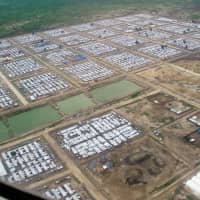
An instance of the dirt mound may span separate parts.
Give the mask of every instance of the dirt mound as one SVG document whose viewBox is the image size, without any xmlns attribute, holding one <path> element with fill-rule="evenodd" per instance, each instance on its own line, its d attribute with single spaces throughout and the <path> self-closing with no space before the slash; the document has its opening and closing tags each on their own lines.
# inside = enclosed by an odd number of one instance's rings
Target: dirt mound
<svg viewBox="0 0 200 200">
<path fill-rule="evenodd" d="M 154 157 L 153 160 L 154 164 L 158 167 L 161 168 L 165 167 L 166 163 L 163 161 L 165 160 L 163 160 L 159 157 Z"/>
<path fill-rule="evenodd" d="M 142 170 L 138 169 L 130 169 L 126 171 L 125 174 L 125 183 L 131 186 L 133 185 L 140 184 L 142 184 L 140 183 L 144 184 L 143 178 L 143 174 Z"/>
<path fill-rule="evenodd" d="M 151 156 L 151 153 L 147 152 L 140 152 L 138 153 L 137 153 L 130 155 L 129 156 L 124 159 L 126 160 L 124 160 L 126 164 L 131 165 L 133 165 L 138 164 L 147 160 L 151 158 L 152 154 Z"/>
</svg>

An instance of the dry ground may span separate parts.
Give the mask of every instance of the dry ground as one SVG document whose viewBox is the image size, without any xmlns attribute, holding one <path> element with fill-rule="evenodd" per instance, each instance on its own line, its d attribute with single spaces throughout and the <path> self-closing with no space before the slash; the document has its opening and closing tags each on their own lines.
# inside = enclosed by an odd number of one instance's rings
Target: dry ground
<svg viewBox="0 0 200 200">
<path fill-rule="evenodd" d="M 188 106 L 188 105 L 181 101 L 176 100 L 175 97 L 162 93 L 158 93 L 154 95 L 146 98 L 145 98 L 140 101 L 128 105 L 120 108 L 119 111 L 123 113 L 129 117 L 131 119 L 139 126 L 143 128 L 146 132 L 164 126 L 185 115 L 185 112 L 180 115 L 177 115 L 176 113 L 169 111 L 169 107 L 175 105 L 183 106 L 188 109 L 187 113 L 191 107 Z"/>
<path fill-rule="evenodd" d="M 172 124 L 161 129 L 160 132 L 162 135 L 164 144 L 168 147 L 170 151 L 175 153 L 181 158 L 186 161 L 186 162 L 192 166 L 193 166 L 199 163 L 200 162 L 200 158 L 199 153 L 200 149 L 196 146 L 192 144 L 191 144 L 184 140 L 184 137 L 188 135 L 194 131 L 197 130 L 198 127 L 193 124 L 186 119 L 191 115 L 187 116 L 178 120 Z"/>
<path fill-rule="evenodd" d="M 171 65 L 166 64 L 162 64 L 161 67 L 150 69 L 139 73 L 139 75 L 157 84 L 158 84 L 164 88 L 166 88 L 169 90 L 187 98 L 188 99 L 192 99 L 199 104 L 200 100 L 200 78 L 198 74 L 195 76 L 194 74 L 183 71 L 178 69 Z"/>
<path fill-rule="evenodd" d="M 163 148 L 151 139 L 144 137 L 143 139 L 135 141 L 134 143 L 129 143 L 114 151 L 110 152 L 105 155 L 90 161 L 85 166 L 88 174 L 90 177 L 92 179 L 100 185 L 111 199 L 116 200 L 126 199 L 127 200 L 142 200 L 150 198 L 150 193 L 154 192 L 157 188 L 171 178 L 185 169 L 184 164 L 174 157 Z M 107 171 L 102 168 L 106 161 L 112 162 L 112 166 Z"/>
<path fill-rule="evenodd" d="M 187 56 L 187 57 L 180 59 L 174 62 L 174 64 L 175 64 L 179 66 L 184 68 L 184 69 L 192 71 L 196 73 L 200 74 L 200 53 L 198 53 L 195 55 Z"/>
</svg>

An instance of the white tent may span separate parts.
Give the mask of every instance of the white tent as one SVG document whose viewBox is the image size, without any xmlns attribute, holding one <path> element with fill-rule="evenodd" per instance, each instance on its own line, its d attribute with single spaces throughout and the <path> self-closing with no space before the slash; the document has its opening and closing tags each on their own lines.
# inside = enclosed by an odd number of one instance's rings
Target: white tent
<svg viewBox="0 0 200 200">
<path fill-rule="evenodd" d="M 0 163 L 0 177 L 3 176 L 7 175 L 7 172 L 1 160 Z"/>
</svg>

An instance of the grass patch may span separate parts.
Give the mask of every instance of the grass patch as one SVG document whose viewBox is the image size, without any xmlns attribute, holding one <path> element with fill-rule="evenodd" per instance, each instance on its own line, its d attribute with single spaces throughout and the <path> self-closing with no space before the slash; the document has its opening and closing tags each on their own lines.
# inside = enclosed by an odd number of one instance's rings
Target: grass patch
<svg viewBox="0 0 200 200">
<path fill-rule="evenodd" d="M 15 115 L 8 118 L 8 123 L 10 127 L 10 128 L 16 135 L 17 136 L 21 134 L 41 127 L 50 123 L 56 122 L 56 121 L 60 119 L 60 117 L 58 113 L 52 107 L 47 105 L 48 106 L 44 106 L 37 108 L 21 113 Z"/>
<path fill-rule="evenodd" d="M 135 92 L 132 96 L 132 98 L 137 98 L 140 94 L 140 92 Z"/>
<path fill-rule="evenodd" d="M 93 96 L 95 100 L 102 103 L 110 101 L 116 99 L 124 97 L 134 93 L 138 93 L 138 92 L 140 89 L 140 87 L 134 83 L 126 80 L 121 80 L 123 81 L 116 82 L 105 86 L 100 88 L 95 89 L 91 91 L 91 95 Z"/>
<path fill-rule="evenodd" d="M 177 176 L 173 178 L 168 181 L 162 185 L 158 187 L 155 188 L 153 192 L 158 192 L 169 186 L 175 182 L 181 177 Z"/>
<path fill-rule="evenodd" d="M 85 94 L 82 94 L 75 96 L 59 102 L 57 103 L 58 107 L 63 113 L 67 114 L 71 115 L 69 114 L 74 114 L 79 112 L 85 110 L 94 105 L 89 98 L 84 95 Z"/>
</svg>

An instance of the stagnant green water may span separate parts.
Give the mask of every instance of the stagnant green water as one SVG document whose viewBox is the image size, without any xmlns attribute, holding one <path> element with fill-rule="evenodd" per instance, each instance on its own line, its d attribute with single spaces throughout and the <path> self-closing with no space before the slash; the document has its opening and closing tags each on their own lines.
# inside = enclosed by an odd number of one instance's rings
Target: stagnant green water
<svg viewBox="0 0 200 200">
<path fill-rule="evenodd" d="M 21 134 L 46 125 L 50 123 L 56 122 L 56 121 L 60 119 L 60 117 L 58 113 L 52 107 L 47 105 L 47 106 L 40 107 L 29 111 L 20 113 L 16 115 L 9 117 L 8 120 L 9 127 L 15 134 L 15 136 L 17 136 Z"/>
<path fill-rule="evenodd" d="M 101 103 L 110 101 L 114 99 L 121 98 L 131 94 L 137 93 L 140 89 L 140 87 L 134 83 L 126 80 L 122 80 L 122 81 L 117 82 L 95 89 L 91 91 L 91 95 L 93 96 L 96 101 L 101 102 Z"/>
<path fill-rule="evenodd" d="M 2 142 L 9 139 L 8 129 L 7 128 L 3 123 L 3 122 L 0 121 L 0 142 Z"/>
<path fill-rule="evenodd" d="M 59 120 L 61 117 L 57 111 L 47 104 L 46 106 L 39 107 L 28 111 L 13 115 L 7 118 L 8 122 L 8 127 L 6 127 L 4 123 L 0 120 L 0 142 L 6 141 L 7 140 L 11 138 L 17 137 L 29 131 L 43 127 L 53 123 Z M 57 105 L 61 112 L 62 112 L 67 115 L 78 113 L 78 112 L 83 111 L 94 105 L 94 103 L 87 97 L 83 94 L 81 94 L 76 96 L 67 98 L 67 99 L 57 102 Z"/>
<path fill-rule="evenodd" d="M 85 94 L 82 94 L 75 96 L 59 102 L 57 103 L 58 107 L 63 113 L 68 114 L 74 114 L 81 111 L 85 110 L 94 105 L 89 98 L 84 95 Z"/>
<path fill-rule="evenodd" d="M 170 13 L 186 13 L 188 17 L 196 19 L 200 18 L 199 10 L 200 4 L 199 0 L 155 0 L 148 1 L 150 0 L 0 0 L 0 36 L 5 36 L 11 34 L 16 34 L 18 33 L 35 31 L 40 29 L 44 29 L 52 25 L 57 25 L 66 24 L 66 25 L 83 23 L 84 22 L 93 20 L 93 16 L 103 16 L 111 11 L 115 11 L 115 14 L 123 9 L 124 10 L 129 10 L 130 14 L 133 10 L 140 11 L 148 10 L 151 11 L 162 11 L 163 8 L 169 10 Z"/>
</svg>

